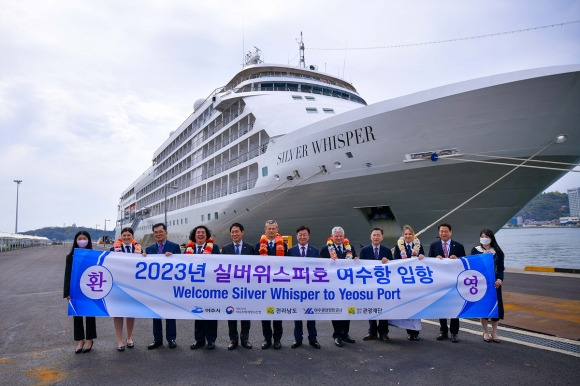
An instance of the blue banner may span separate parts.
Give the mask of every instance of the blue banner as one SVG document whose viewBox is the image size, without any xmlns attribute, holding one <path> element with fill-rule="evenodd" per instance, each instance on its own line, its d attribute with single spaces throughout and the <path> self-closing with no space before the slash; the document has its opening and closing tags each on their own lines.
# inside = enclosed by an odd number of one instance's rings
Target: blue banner
<svg viewBox="0 0 580 386">
<path fill-rule="evenodd" d="M 497 317 L 497 305 L 493 259 L 491 254 L 476 255 L 458 259 L 416 258 L 390 261 L 386 264 L 369 260 L 336 260 L 316 258 L 195 254 L 170 255 L 142 255 L 83 249 L 76 249 L 74 253 L 68 316 L 107 316 L 151 318 L 230 320 L 303 320 L 461 318 Z"/>
</svg>

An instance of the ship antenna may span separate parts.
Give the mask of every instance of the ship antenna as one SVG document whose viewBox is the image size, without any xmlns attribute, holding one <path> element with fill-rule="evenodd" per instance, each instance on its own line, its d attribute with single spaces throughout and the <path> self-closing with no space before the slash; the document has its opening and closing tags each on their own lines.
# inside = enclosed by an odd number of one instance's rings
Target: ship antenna
<svg viewBox="0 0 580 386">
<path fill-rule="evenodd" d="M 300 57 L 299 67 L 305 68 L 305 64 L 304 51 L 305 50 L 303 41 L 302 36 L 302 32 L 301 30 L 300 37 L 300 41 L 297 41 L 299 45 L 299 49 Z"/>
</svg>

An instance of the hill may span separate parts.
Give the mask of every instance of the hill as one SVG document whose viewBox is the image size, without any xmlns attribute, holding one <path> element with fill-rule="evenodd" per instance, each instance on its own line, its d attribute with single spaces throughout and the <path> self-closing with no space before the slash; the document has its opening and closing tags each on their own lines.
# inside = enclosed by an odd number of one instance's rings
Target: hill
<svg viewBox="0 0 580 386">
<path fill-rule="evenodd" d="M 566 193 L 554 192 L 550 192 L 546 193 L 541 193 L 533 199 L 513 217 L 522 216 L 524 220 L 547 221 L 551 221 L 551 220 L 569 216 L 568 197 Z"/>
<path fill-rule="evenodd" d="M 114 230 L 105 232 L 103 230 L 79 226 L 71 226 L 67 227 L 46 227 L 34 230 L 19 233 L 27 235 L 46 237 L 51 240 L 56 241 L 72 241 L 76 233 L 82 230 L 89 233 L 93 242 L 97 242 L 100 237 L 104 234 L 112 240 L 114 237 Z"/>
</svg>

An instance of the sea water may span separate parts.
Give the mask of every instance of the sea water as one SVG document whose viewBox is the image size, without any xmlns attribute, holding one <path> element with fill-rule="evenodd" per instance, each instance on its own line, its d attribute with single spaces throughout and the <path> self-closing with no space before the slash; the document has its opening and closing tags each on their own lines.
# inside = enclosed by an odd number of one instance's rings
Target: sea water
<svg viewBox="0 0 580 386">
<path fill-rule="evenodd" d="M 536 227 L 532 228 L 516 228 L 512 229 L 508 228 L 501 229 L 496 235 L 496 239 L 499 245 L 505 253 L 505 264 L 506 268 L 523 268 L 526 266 L 544 266 L 560 268 L 573 268 L 580 269 L 580 228 L 558 227 L 553 228 Z"/>
</svg>

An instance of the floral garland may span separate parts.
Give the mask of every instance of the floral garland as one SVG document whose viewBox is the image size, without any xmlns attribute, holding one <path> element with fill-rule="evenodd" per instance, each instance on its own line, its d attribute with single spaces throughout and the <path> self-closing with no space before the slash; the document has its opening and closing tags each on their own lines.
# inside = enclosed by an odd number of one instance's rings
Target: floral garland
<svg viewBox="0 0 580 386">
<path fill-rule="evenodd" d="M 276 256 L 284 256 L 285 254 L 283 237 L 279 234 L 277 233 L 275 237 L 275 241 L 274 242 L 276 250 Z M 268 246 L 269 242 L 268 239 L 265 234 L 261 236 L 260 241 L 259 255 L 264 256 L 268 255 Z"/>
<path fill-rule="evenodd" d="M 212 238 L 208 238 L 203 249 L 203 254 L 212 254 L 213 250 L 213 246 L 214 246 Z M 186 250 L 185 253 L 188 254 L 195 254 L 196 244 L 195 244 L 190 240 L 186 246 Z"/>
<path fill-rule="evenodd" d="M 121 238 L 120 238 L 114 242 L 113 247 L 115 252 L 123 252 L 122 246 L 123 244 Z M 141 245 L 138 243 L 133 238 L 132 243 L 134 253 L 136 253 L 140 254 L 141 252 Z"/>
<path fill-rule="evenodd" d="M 343 243 L 345 250 L 346 255 L 345 258 L 348 259 L 352 259 L 353 257 L 352 249 L 349 240 L 346 238 L 344 238 Z M 334 243 L 332 237 L 329 237 L 327 240 L 327 245 L 334 245 Z"/>
<path fill-rule="evenodd" d="M 413 247 L 411 253 L 412 257 L 418 257 L 420 252 L 421 246 L 419 239 L 416 236 L 413 241 Z M 400 237 L 397 243 L 397 245 L 400 251 L 401 257 L 403 259 L 408 258 L 405 245 L 404 238 Z"/>
</svg>

